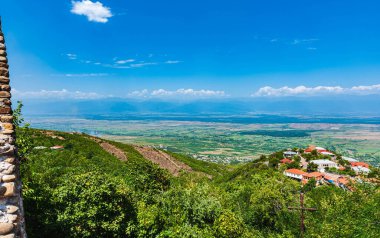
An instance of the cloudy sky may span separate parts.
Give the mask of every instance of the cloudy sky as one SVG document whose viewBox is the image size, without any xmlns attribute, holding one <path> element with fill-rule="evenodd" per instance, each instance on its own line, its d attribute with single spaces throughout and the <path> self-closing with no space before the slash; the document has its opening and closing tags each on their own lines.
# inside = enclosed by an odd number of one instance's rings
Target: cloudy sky
<svg viewBox="0 0 380 238">
<path fill-rule="evenodd" d="M 21 98 L 57 98 L 95 99 L 111 97 L 142 98 L 168 97 L 175 99 L 179 97 L 201 98 L 274 97 L 302 96 L 313 97 L 328 95 L 380 95 L 380 13 L 380 2 L 376 0 L 353 1 L 341 0 L 294 0 L 290 1 L 274 0 L 261 1 L 251 0 L 232 1 L 222 0 L 196 0 L 190 1 L 158 0 L 56 0 L 52 1 L 40 0 L 1 0 L 0 13 L 3 19 L 3 31 L 6 37 L 14 95 Z"/>
</svg>

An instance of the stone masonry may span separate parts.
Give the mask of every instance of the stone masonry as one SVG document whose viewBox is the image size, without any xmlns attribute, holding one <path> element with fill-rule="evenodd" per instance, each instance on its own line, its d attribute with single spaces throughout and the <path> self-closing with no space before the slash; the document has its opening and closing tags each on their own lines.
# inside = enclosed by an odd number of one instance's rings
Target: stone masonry
<svg viewBox="0 0 380 238">
<path fill-rule="evenodd" d="M 11 102 L 11 96 L 9 82 L 9 69 L 5 43 L 1 25 L 1 17 L 0 19 L 0 181 L 0 238 L 14 238 L 16 237 L 23 238 L 27 237 L 25 232 L 23 210 L 21 194 L 21 184 L 19 172 L 19 161 L 16 155 L 15 138 Z"/>
</svg>

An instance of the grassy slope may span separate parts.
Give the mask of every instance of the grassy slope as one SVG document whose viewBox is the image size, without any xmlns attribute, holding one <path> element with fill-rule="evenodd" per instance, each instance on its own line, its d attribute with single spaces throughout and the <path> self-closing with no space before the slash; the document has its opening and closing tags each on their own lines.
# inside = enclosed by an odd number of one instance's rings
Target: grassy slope
<svg viewBox="0 0 380 238">
<path fill-rule="evenodd" d="M 81 170 L 85 171 L 94 170 L 101 170 L 106 173 L 116 176 L 122 176 L 126 174 L 144 173 L 146 174 L 154 171 L 162 173 L 169 177 L 166 171 L 161 170 L 156 165 L 145 159 L 130 145 L 112 141 L 106 141 L 121 149 L 125 152 L 128 158 L 128 162 L 119 161 L 117 158 L 103 150 L 96 142 L 81 134 L 73 134 L 53 131 L 54 136 L 47 134 L 46 131 L 38 130 L 31 130 L 33 137 L 33 147 L 40 146 L 44 146 L 48 148 L 39 150 L 34 149 L 28 156 L 28 160 L 22 164 L 22 171 L 26 178 L 31 171 L 35 173 L 42 172 L 41 176 L 50 176 L 51 180 L 55 180 L 64 173 L 69 173 L 70 170 Z M 168 152 L 175 158 L 189 165 L 195 171 L 206 173 L 215 177 L 226 174 L 228 167 L 222 165 L 196 160 L 184 155 Z M 50 150 L 49 147 L 59 145 L 66 147 L 62 150 Z M 45 166 L 52 169 L 47 171 L 41 171 Z M 59 140 L 56 136 L 65 138 L 65 140 Z M 46 174 L 51 171 L 51 175 Z"/>
<path fill-rule="evenodd" d="M 59 228 L 55 228 L 57 219 L 56 214 L 46 214 L 46 211 L 56 206 L 54 202 L 55 198 L 52 192 L 77 175 L 89 173 L 96 173 L 100 177 L 109 178 L 113 178 L 127 185 L 135 195 L 133 197 L 145 197 L 148 199 L 156 194 L 160 194 L 170 186 L 170 182 L 171 176 L 165 171 L 145 159 L 130 146 L 118 143 L 114 143 L 126 152 L 129 159 L 128 162 L 121 161 L 101 148 L 97 143 L 85 136 L 77 134 L 72 134 L 60 132 L 53 132 L 55 136 L 59 136 L 65 138 L 65 140 L 54 138 L 45 131 L 31 129 L 30 133 L 33 138 L 33 147 L 40 146 L 44 146 L 48 148 L 39 150 L 33 149 L 21 164 L 21 173 L 23 184 L 23 191 L 26 220 L 28 221 L 28 234 L 32 237 L 63 237 L 59 232 Z M 60 145 L 65 147 L 65 149 L 59 150 L 52 150 L 48 147 Z"/>
</svg>

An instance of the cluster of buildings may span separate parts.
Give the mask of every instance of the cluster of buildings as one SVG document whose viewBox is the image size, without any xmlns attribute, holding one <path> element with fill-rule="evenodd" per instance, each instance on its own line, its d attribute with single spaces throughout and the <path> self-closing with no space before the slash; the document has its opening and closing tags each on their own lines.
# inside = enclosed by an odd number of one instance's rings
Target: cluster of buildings
<svg viewBox="0 0 380 238">
<path fill-rule="evenodd" d="M 364 162 L 359 162 L 358 160 L 346 157 L 341 157 L 348 162 L 346 168 L 340 165 L 337 160 L 337 156 L 333 153 L 321 147 L 311 146 L 304 150 L 306 154 L 310 153 L 315 152 L 319 155 L 325 155 L 323 159 L 317 159 L 306 161 L 299 152 L 291 151 L 286 151 L 283 153 L 284 157 L 280 162 L 283 164 L 289 164 L 293 162 L 293 157 L 297 155 L 301 158 L 300 163 L 301 169 L 292 168 L 284 171 L 284 175 L 291 178 L 298 180 L 305 184 L 311 179 L 314 178 L 317 184 L 317 185 L 328 184 L 334 185 L 340 187 L 344 189 L 350 189 L 349 185 L 353 180 L 354 178 L 347 175 L 344 175 L 332 172 L 333 171 L 341 170 L 345 170 L 349 168 L 354 171 L 356 175 L 368 174 L 371 171 L 368 164 Z M 313 172 L 305 172 L 310 162 L 317 166 L 317 171 Z"/>
<path fill-rule="evenodd" d="M 297 180 L 301 181 L 302 185 L 308 183 L 310 179 L 314 178 L 316 182 L 316 185 L 330 184 L 347 190 L 351 190 L 350 186 L 349 186 L 352 180 L 347 176 L 342 175 L 338 175 L 330 173 L 312 172 L 308 173 L 299 169 L 288 169 L 284 171 L 284 175 Z"/>
<path fill-rule="evenodd" d="M 203 161 L 215 163 L 231 164 L 234 163 L 244 163 L 252 161 L 254 159 L 251 157 L 246 157 L 230 156 L 214 155 L 202 154 L 198 154 L 188 153 L 186 154 L 192 158 Z"/>
</svg>

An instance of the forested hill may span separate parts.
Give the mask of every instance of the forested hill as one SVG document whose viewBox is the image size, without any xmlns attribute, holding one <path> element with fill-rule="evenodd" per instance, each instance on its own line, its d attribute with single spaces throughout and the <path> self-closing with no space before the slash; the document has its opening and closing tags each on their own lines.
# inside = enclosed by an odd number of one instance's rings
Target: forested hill
<svg viewBox="0 0 380 238">
<path fill-rule="evenodd" d="M 288 210 L 288 206 L 299 206 L 299 198 L 300 184 L 287 178 L 277 171 L 270 168 L 263 162 L 254 162 L 234 167 L 219 165 L 195 160 L 182 155 L 108 141 L 86 135 L 28 129 L 18 129 L 20 152 L 25 157 L 22 161 L 21 168 L 27 231 L 29 237 L 207 237 L 299 237 L 299 212 Z M 371 185 L 360 185 L 351 193 L 335 187 L 322 186 L 306 192 L 306 206 L 318 208 L 316 212 L 306 214 L 306 237 L 376 237 L 380 232 L 380 197 L 379 188 Z"/>
</svg>

